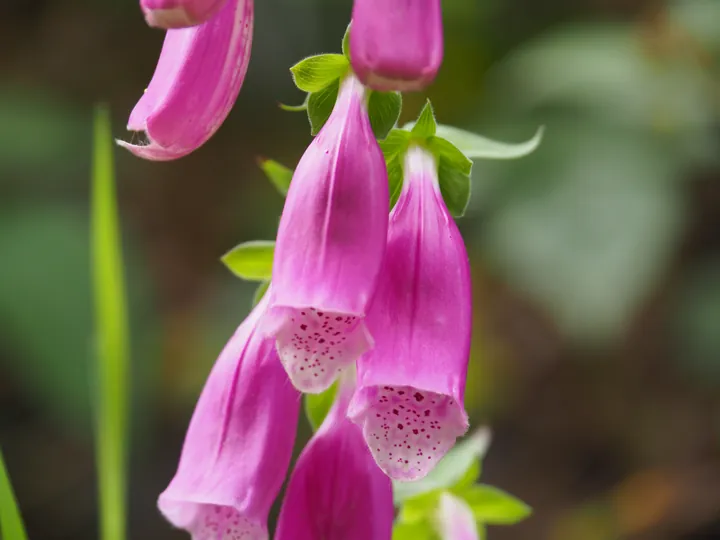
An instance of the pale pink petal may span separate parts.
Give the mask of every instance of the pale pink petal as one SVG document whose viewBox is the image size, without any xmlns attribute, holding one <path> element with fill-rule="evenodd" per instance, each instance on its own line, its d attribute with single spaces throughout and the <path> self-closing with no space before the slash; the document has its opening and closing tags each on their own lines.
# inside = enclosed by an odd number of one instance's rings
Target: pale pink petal
<svg viewBox="0 0 720 540">
<path fill-rule="evenodd" d="M 439 506 L 436 520 L 441 540 L 479 540 L 480 538 L 476 521 L 471 509 L 465 501 L 448 492 L 444 492 L 440 497 Z"/>
</svg>

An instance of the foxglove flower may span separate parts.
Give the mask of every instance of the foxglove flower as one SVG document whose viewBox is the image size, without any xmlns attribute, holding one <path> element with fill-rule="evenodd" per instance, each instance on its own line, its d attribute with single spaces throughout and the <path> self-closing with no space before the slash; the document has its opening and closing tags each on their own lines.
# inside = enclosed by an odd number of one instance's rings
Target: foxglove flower
<svg viewBox="0 0 720 540">
<path fill-rule="evenodd" d="M 161 511 L 172 524 L 191 533 L 193 540 L 266 540 L 268 536 L 266 522 L 270 508 L 284 480 L 294 444 L 300 397 L 289 381 L 279 362 L 272 342 L 261 336 L 257 329 L 257 322 L 267 302 L 263 300 L 242 324 L 221 353 L 206 383 L 189 426 L 176 475 L 159 498 L 158 504 Z"/>
<path fill-rule="evenodd" d="M 143 132 L 148 139 L 147 144 L 133 144 L 122 141 L 117 142 L 139 157 L 160 161 L 176 159 L 190 153 L 202 145 L 215 133 L 227 116 L 237 97 L 243 82 L 250 58 L 253 24 L 253 0 L 228 0 L 219 12 L 204 24 L 198 26 L 168 31 L 156 69 L 149 86 L 130 114 L 127 130 Z"/>
<path fill-rule="evenodd" d="M 471 334 L 471 287 L 468 257 L 460 234 L 443 201 L 438 184 L 437 165 L 432 154 L 418 146 L 411 146 L 405 157 L 403 190 L 390 216 L 387 250 L 376 299 L 368 315 L 368 326 L 375 339 L 375 348 L 358 360 L 358 388 L 349 411 L 350 416 L 362 427 L 365 438 L 379 466 L 393 479 L 414 480 L 426 475 L 469 427 L 463 401 Z"/>
<path fill-rule="evenodd" d="M 149 26 L 168 29 L 189 27 L 203 23 L 212 17 L 222 6 L 226 0 L 141 0 L 140 5 Z"/>
<path fill-rule="evenodd" d="M 279 226 L 272 275 L 274 302 L 265 318 L 265 331 L 275 337 L 280 358 L 295 386 L 303 392 L 317 393 L 327 389 L 341 371 L 372 346 L 372 339 L 365 326 L 364 317 L 375 288 L 385 248 L 389 200 L 387 175 L 384 158 L 371 129 L 364 98 L 366 89 L 350 74 L 341 84 L 338 98 L 330 118 L 303 155 L 294 173 Z"/>
<path fill-rule="evenodd" d="M 471 509 L 465 501 L 448 492 L 444 492 L 440 497 L 436 520 L 438 530 L 441 540 L 480 540 L 477 523 Z"/>
<path fill-rule="evenodd" d="M 392 485 L 389 478 L 377 467 L 363 439 L 360 429 L 346 417 L 347 407 L 355 384 L 347 375 L 343 375 L 337 399 L 321 427 L 299 457 L 290 479 L 280 515 L 275 540 L 390 540 L 392 535 L 393 513 Z"/>
<path fill-rule="evenodd" d="M 443 56 L 443 34 L 441 0 L 354 0 L 350 38 L 350 54 L 353 70 L 364 84 L 379 91 L 420 91 L 433 81 L 441 65 Z"/>
</svg>

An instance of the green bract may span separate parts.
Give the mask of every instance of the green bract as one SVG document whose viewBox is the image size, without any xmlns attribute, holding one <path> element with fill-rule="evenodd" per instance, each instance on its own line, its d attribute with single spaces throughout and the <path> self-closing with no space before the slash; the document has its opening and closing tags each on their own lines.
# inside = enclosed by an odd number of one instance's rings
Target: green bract
<svg viewBox="0 0 720 540">
<path fill-rule="evenodd" d="M 313 431 L 317 431 L 321 425 L 331 408 L 336 396 L 338 383 L 336 382 L 327 390 L 318 394 L 304 394 L 304 410 L 309 423 Z"/>
<path fill-rule="evenodd" d="M 245 280 L 252 281 L 265 281 L 270 279 L 272 274 L 272 267 L 275 243 L 272 241 L 250 241 L 238 245 L 224 255 L 221 259 L 228 269 L 237 276 Z"/>
<path fill-rule="evenodd" d="M 258 164 L 270 181 L 282 196 L 286 195 L 293 175 L 294 171 L 273 160 L 259 159 Z"/>
<path fill-rule="evenodd" d="M 298 88 L 303 91 L 312 93 L 322 90 L 334 81 L 345 75 L 349 68 L 349 61 L 343 54 L 324 54 L 306 58 L 298 63 L 290 69 L 295 83 Z"/>
</svg>

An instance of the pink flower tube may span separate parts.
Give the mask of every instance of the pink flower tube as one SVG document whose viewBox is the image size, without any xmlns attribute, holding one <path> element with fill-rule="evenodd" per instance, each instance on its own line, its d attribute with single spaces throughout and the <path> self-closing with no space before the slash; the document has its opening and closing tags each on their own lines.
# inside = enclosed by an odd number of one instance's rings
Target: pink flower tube
<svg viewBox="0 0 720 540">
<path fill-rule="evenodd" d="M 193 540 L 237 539 L 250 540 L 266 540 L 268 535 L 266 522 L 270 508 L 280 489 L 286 475 L 294 443 L 299 409 L 300 396 L 290 383 L 278 360 L 273 344 L 257 332 L 256 324 L 267 303 L 263 301 L 240 326 L 219 357 L 207 381 L 190 422 L 176 475 L 159 498 L 158 504 L 161 511 L 172 524 L 191 533 Z"/>
<path fill-rule="evenodd" d="M 242 86 L 250 58 L 253 24 L 253 0 L 228 0 L 221 10 L 207 22 L 198 26 L 168 31 L 156 69 L 149 86 L 131 113 L 126 129 L 145 133 L 147 144 L 133 144 L 123 141 L 117 143 L 139 157 L 157 161 L 172 160 L 187 155 L 201 146 L 215 133 L 230 112 Z"/>
<path fill-rule="evenodd" d="M 379 91 L 420 91 L 433 81 L 440 67 L 443 57 L 443 34 L 441 0 L 354 0 L 350 38 L 350 54 L 353 70 L 364 84 Z"/>
<path fill-rule="evenodd" d="M 182 28 L 193 26 L 206 22 L 222 7 L 226 0 L 141 0 L 140 5 L 149 26 L 167 29 Z"/>
<path fill-rule="evenodd" d="M 440 496 L 439 507 L 437 513 L 437 524 L 441 540 L 480 540 L 477 523 L 471 509 L 465 501 L 449 492 L 445 492 Z"/>
<path fill-rule="evenodd" d="M 272 275 L 274 300 L 265 318 L 265 331 L 275 337 L 280 358 L 295 386 L 303 392 L 318 393 L 328 388 L 341 371 L 372 346 L 372 339 L 365 326 L 364 317 L 375 288 L 385 248 L 389 201 L 387 175 L 384 158 L 371 129 L 364 98 L 365 89 L 351 74 L 342 82 L 338 98 L 330 118 L 303 155 L 294 173 L 279 226 Z"/>
<path fill-rule="evenodd" d="M 416 480 L 427 474 L 467 429 L 468 422 L 463 403 L 471 334 L 471 283 L 468 259 L 462 238 L 444 203 L 438 186 L 437 165 L 433 155 L 417 145 L 408 150 L 405 160 L 403 190 L 390 216 L 387 251 L 375 302 L 368 316 L 368 325 L 375 338 L 375 348 L 358 360 L 358 388 L 348 413 L 362 429 L 367 443 L 380 467 L 393 479 Z"/>
<path fill-rule="evenodd" d="M 290 479 L 279 519 L 275 540 L 391 540 L 394 513 L 391 481 L 377 466 L 364 441 L 360 429 L 346 417 L 347 408 L 354 386 L 352 379 L 344 374 L 337 400 L 321 427 L 300 455 Z"/>
</svg>

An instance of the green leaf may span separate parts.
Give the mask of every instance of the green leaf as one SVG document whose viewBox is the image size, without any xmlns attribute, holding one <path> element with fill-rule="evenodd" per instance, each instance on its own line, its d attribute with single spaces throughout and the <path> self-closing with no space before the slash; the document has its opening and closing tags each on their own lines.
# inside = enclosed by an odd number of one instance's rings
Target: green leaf
<svg viewBox="0 0 720 540">
<path fill-rule="evenodd" d="M 272 267 L 275 243 L 272 241 L 250 241 L 238 245 L 224 255 L 221 259 L 229 270 L 242 279 L 250 281 L 264 281 L 270 279 L 272 272 Z"/>
<path fill-rule="evenodd" d="M 349 67 L 349 61 L 343 54 L 324 54 L 306 58 L 290 68 L 296 86 L 301 90 L 307 92 L 318 92 L 337 80 L 345 74 Z"/>
<path fill-rule="evenodd" d="M 389 161 L 398 154 L 405 152 L 409 144 L 411 136 L 409 132 L 399 129 L 392 129 L 387 136 L 387 137 L 379 142 L 380 147 L 386 160 Z"/>
<path fill-rule="evenodd" d="M 473 159 L 517 159 L 530 154 L 536 150 L 542 141 L 545 127 L 540 127 L 532 138 L 525 142 L 515 144 L 495 141 L 458 128 L 438 124 L 436 134 L 451 142 L 467 157 Z"/>
<path fill-rule="evenodd" d="M 270 280 L 267 280 L 260 283 L 255 292 L 253 298 L 252 307 L 254 307 L 261 301 L 268 289 L 270 285 Z"/>
<path fill-rule="evenodd" d="M 470 199 L 470 176 L 461 172 L 444 158 L 439 158 L 438 171 L 440 190 L 448 210 L 453 217 L 462 217 L 464 214 Z"/>
<path fill-rule="evenodd" d="M 411 131 L 413 138 L 420 139 L 425 139 L 434 135 L 435 135 L 437 126 L 430 101 L 428 100 L 422 110 L 417 120 L 413 126 Z"/>
<path fill-rule="evenodd" d="M 392 540 L 439 540 L 439 538 L 429 523 L 404 523 L 400 522 L 393 525 Z"/>
<path fill-rule="evenodd" d="M 420 480 L 412 482 L 393 482 L 394 500 L 396 505 L 401 505 L 412 498 L 435 490 L 449 488 L 464 480 L 467 472 L 477 461 L 482 459 L 489 445 L 490 439 L 490 432 L 486 429 L 480 429 L 457 444 L 446 455 L 426 477 Z"/>
<path fill-rule="evenodd" d="M 0 538 L 7 540 L 27 540 L 27 536 L 14 493 L 7 470 L 4 463 L 2 452 L 0 450 Z"/>
<path fill-rule="evenodd" d="M 519 499 L 497 488 L 487 485 L 482 484 L 472 486 L 456 494 L 461 497 L 468 503 L 478 521 L 492 525 L 512 525 L 524 520 L 532 514 L 532 509 Z"/>
<path fill-rule="evenodd" d="M 339 78 L 320 91 L 311 93 L 308 99 L 308 105 L 307 112 L 311 128 L 311 133 L 313 136 L 317 135 L 331 114 L 338 96 L 339 88 Z"/>
<path fill-rule="evenodd" d="M 319 394 L 304 394 L 304 410 L 309 423 L 314 431 L 317 431 L 322 424 L 333 404 L 336 396 L 338 384 L 336 382 L 327 390 Z"/>
<path fill-rule="evenodd" d="M 294 171 L 291 169 L 273 160 L 268 160 L 262 158 L 258 159 L 258 164 L 270 181 L 283 196 L 287 194 L 288 190 Z"/>
<path fill-rule="evenodd" d="M 349 43 L 351 23 L 347 26 L 342 42 L 342 52 L 345 57 L 350 61 L 350 41 Z"/>
<path fill-rule="evenodd" d="M 400 92 L 383 92 L 371 91 L 368 102 L 368 112 L 373 132 L 378 139 L 385 139 L 396 124 L 401 112 L 402 106 L 402 98 Z"/>
<path fill-rule="evenodd" d="M 126 488 L 127 396 L 129 356 L 129 343 L 119 219 L 116 200 L 111 131 L 108 110 L 99 107 L 95 114 L 91 212 L 92 262 L 95 310 L 95 335 L 97 347 L 97 383 L 96 436 L 100 507 L 101 540 L 124 540 L 126 523 Z"/>
<path fill-rule="evenodd" d="M 400 162 L 400 157 L 396 155 L 387 165 L 390 200 L 390 208 L 392 209 L 396 203 L 402 191 L 403 183 L 403 170 L 402 165 Z"/>
</svg>

